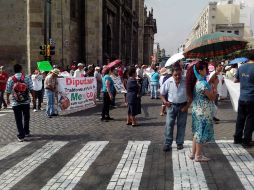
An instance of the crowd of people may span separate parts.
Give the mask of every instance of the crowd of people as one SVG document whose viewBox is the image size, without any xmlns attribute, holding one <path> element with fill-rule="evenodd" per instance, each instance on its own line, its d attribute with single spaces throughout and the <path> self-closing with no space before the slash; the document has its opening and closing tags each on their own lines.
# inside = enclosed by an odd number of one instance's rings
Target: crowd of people
<svg viewBox="0 0 254 190">
<path fill-rule="evenodd" d="M 221 63 L 215 63 L 210 66 L 208 62 L 202 61 L 197 61 L 193 64 L 186 66 L 181 62 L 177 62 L 168 68 L 163 68 L 153 65 L 149 66 L 145 65 L 135 65 L 135 67 L 124 67 L 120 64 L 111 67 L 105 66 L 103 68 L 90 65 L 84 69 L 84 64 L 80 63 L 71 66 L 67 76 L 72 77 L 95 77 L 97 82 L 97 101 L 102 100 L 101 122 L 107 122 L 114 119 L 110 114 L 110 107 L 116 108 L 115 99 L 117 92 L 113 78 L 118 77 L 123 85 L 124 103 L 127 107 L 126 112 L 126 125 L 130 125 L 134 127 L 141 125 L 138 121 L 137 115 L 141 113 L 141 97 L 145 95 L 150 95 L 151 100 L 160 98 L 162 102 L 160 113 L 161 116 L 166 115 L 166 120 L 164 136 L 164 145 L 163 150 L 166 152 L 171 150 L 173 141 L 174 127 L 177 129 L 176 138 L 177 149 L 180 150 L 184 148 L 184 142 L 188 111 L 192 104 L 192 130 L 193 136 L 192 151 L 189 158 L 198 162 L 208 161 L 211 160 L 202 154 L 202 149 L 203 145 L 209 142 L 214 142 L 214 130 L 213 125 L 220 121 L 216 116 L 218 101 L 226 96 L 222 89 L 225 87 L 223 71 L 227 78 L 235 78 L 235 82 L 240 82 L 240 95 L 238 113 L 234 138 L 234 143 L 241 143 L 247 147 L 252 146 L 252 135 L 254 128 L 254 79 L 254 56 L 251 56 L 248 62 L 240 67 L 224 65 Z M 33 111 L 36 112 L 42 109 L 43 96 L 47 98 L 46 117 L 51 118 L 58 115 L 55 109 L 55 98 L 57 90 L 57 78 L 62 76 L 62 71 L 56 67 L 48 73 L 42 72 L 35 70 L 31 76 L 26 76 L 23 71 L 21 65 L 17 64 L 14 67 L 14 75 L 9 77 L 2 66 L 0 68 L 0 109 L 5 108 L 10 104 L 10 95 L 12 95 L 12 107 L 14 114 L 18 131 L 18 140 L 23 141 L 25 137 L 30 137 L 29 125 L 31 96 L 32 102 Z M 7 98 L 5 102 L 4 95 L 5 91 Z"/>
</svg>

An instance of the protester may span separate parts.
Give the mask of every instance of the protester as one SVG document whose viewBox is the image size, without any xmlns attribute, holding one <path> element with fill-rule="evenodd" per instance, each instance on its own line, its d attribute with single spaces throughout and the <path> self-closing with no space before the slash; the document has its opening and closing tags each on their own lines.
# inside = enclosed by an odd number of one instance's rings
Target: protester
<svg viewBox="0 0 254 190">
<path fill-rule="evenodd" d="M 114 71 L 115 68 L 109 68 L 104 70 L 104 76 L 102 80 L 102 84 L 103 98 L 103 105 L 102 110 L 101 121 L 105 121 L 107 122 L 108 120 L 112 120 L 114 119 L 110 117 L 109 113 L 109 109 L 112 99 L 113 101 L 114 86 L 112 78 L 110 76 Z"/>
<path fill-rule="evenodd" d="M 189 105 L 187 102 L 186 88 L 185 83 L 185 79 L 182 75 L 182 69 L 179 67 L 173 67 L 172 70 L 172 77 L 171 77 L 166 81 L 164 83 L 161 87 L 160 91 L 161 95 L 161 99 L 166 107 L 167 107 L 167 111 L 165 131 L 164 136 L 165 136 L 165 140 L 164 144 L 163 151 L 170 151 L 171 149 L 172 144 L 173 140 L 173 134 L 175 122 L 177 119 L 177 134 L 176 139 L 177 149 L 179 150 L 183 149 L 184 139 L 185 135 L 185 131 L 187 119 L 187 113 Z"/>
<path fill-rule="evenodd" d="M 192 148 L 192 152 L 189 156 L 190 159 L 195 159 L 196 162 L 202 162 L 202 161 L 206 162 L 211 160 L 203 155 L 202 154 L 202 148 L 205 143 L 214 141 L 213 117 L 214 115 L 214 104 L 213 102 L 216 98 L 217 94 L 217 90 L 210 85 L 206 80 L 206 76 L 208 71 L 208 67 L 207 63 L 203 61 L 200 61 L 193 65 L 188 69 L 186 79 L 186 85 L 187 90 L 188 100 L 193 100 L 192 117 L 192 131 L 193 135 Z M 214 80 L 217 81 L 219 80 Z"/>
<path fill-rule="evenodd" d="M 94 77 L 96 78 L 97 84 L 97 100 L 99 100 L 102 98 L 100 97 L 102 86 L 102 77 L 100 73 L 100 67 L 95 67 Z"/>
<path fill-rule="evenodd" d="M 42 80 L 43 82 L 43 77 L 38 70 L 35 70 L 31 77 L 33 84 L 34 97 L 33 106 L 33 111 L 36 112 L 39 110 L 41 110 L 41 105 L 43 98 L 43 85 Z M 36 102 L 38 98 L 38 109 L 36 103 Z"/>
<path fill-rule="evenodd" d="M 144 95 L 148 93 L 148 89 L 149 81 L 146 71 L 147 67 L 146 65 L 142 65 L 141 69 L 142 67 L 143 76 L 142 89 L 141 87 L 142 91 L 142 95 Z"/>
<path fill-rule="evenodd" d="M 157 99 L 158 97 L 158 91 L 157 91 L 159 87 L 159 76 L 160 78 L 158 71 L 157 73 L 157 69 L 155 66 L 154 70 L 155 71 L 151 73 L 150 85 L 151 87 L 151 99 L 155 99 L 153 98 Z"/>
<path fill-rule="evenodd" d="M 236 74 L 236 77 L 235 82 L 240 82 L 240 97 L 238 103 L 238 112 L 236 125 L 234 137 L 234 144 L 238 144 L 242 143 L 245 147 L 249 147 L 253 145 L 252 140 L 252 135 L 254 128 L 254 55 L 252 55 L 247 63 L 241 66 L 238 70 Z"/>
<path fill-rule="evenodd" d="M 125 70 L 123 74 L 122 81 L 124 88 L 125 89 L 127 89 L 128 75 L 128 70 Z M 125 106 L 129 105 L 128 104 L 127 102 L 127 98 L 126 95 L 127 97 L 127 92 L 128 91 L 124 92 L 124 98 Z"/>
<path fill-rule="evenodd" d="M 77 77 L 81 78 L 79 77 L 84 77 L 84 64 L 82 63 L 78 63 L 77 67 L 78 65 L 78 68 L 74 73 L 73 77 L 77 78 Z"/>
<path fill-rule="evenodd" d="M 118 74 L 118 77 L 120 77 L 122 81 L 123 79 L 124 70 L 122 64 L 121 66 L 119 66 L 117 70 Z"/>
<path fill-rule="evenodd" d="M 115 101 L 115 99 L 117 92 L 115 87 L 114 86 L 113 84 L 113 99 L 111 100 L 111 104 L 110 104 L 113 108 L 117 108 Z M 115 67 L 111 67 L 110 70 L 110 77 L 113 78 L 117 77 L 117 71 Z"/>
<path fill-rule="evenodd" d="M 4 66 L 0 66 L 0 111 L 2 108 L 2 104 L 5 109 L 7 108 L 7 103 L 5 102 L 4 95 L 6 87 L 7 81 L 8 81 L 8 77 L 9 77 L 7 72 L 5 72 L 3 68 L 4 68 Z"/>
<path fill-rule="evenodd" d="M 10 104 L 10 94 L 12 94 L 12 108 L 14 112 L 15 119 L 17 128 L 18 129 L 18 133 L 17 137 L 19 142 L 23 142 L 25 137 L 30 137 L 29 120 L 30 122 L 30 100 L 29 91 L 32 95 L 34 101 L 33 85 L 31 80 L 29 76 L 25 76 L 25 75 L 22 71 L 22 66 L 18 64 L 14 64 L 14 72 L 15 74 L 8 80 L 6 89 L 7 97 L 7 104 Z"/>
<path fill-rule="evenodd" d="M 70 72 L 69 72 L 71 76 L 75 76 L 74 75 L 76 69 L 76 65 L 71 65 Z"/>
<path fill-rule="evenodd" d="M 137 78 L 136 69 L 132 67 L 132 68 L 129 69 L 129 78 L 127 82 L 127 98 L 128 108 L 127 125 L 138 126 L 135 115 L 136 116 L 137 115 L 139 111 L 138 110 L 138 98 L 140 90 L 140 88 L 137 82 L 136 76 Z"/>
<path fill-rule="evenodd" d="M 160 71 L 160 78 L 159 82 L 160 84 L 160 88 L 164 83 L 165 81 L 171 77 L 171 73 L 170 75 L 168 69 L 164 68 L 163 67 Z M 166 107 L 162 101 L 161 111 L 160 112 L 160 116 L 163 116 L 166 112 Z M 166 98 L 167 100 L 167 96 L 166 94 Z"/>
<path fill-rule="evenodd" d="M 216 81 L 217 86 L 213 86 L 217 89 L 217 93 L 215 101 L 214 100 L 215 106 L 215 110 L 213 120 L 216 124 L 217 123 L 221 120 L 216 117 L 218 108 L 218 102 L 221 92 L 221 90 L 223 83 L 224 80 L 222 74 L 221 74 L 223 67 L 220 63 L 216 63 L 218 64 L 215 64 L 214 68 L 216 69 L 210 73 L 209 78 L 209 84 L 211 80 L 212 83 L 213 81 L 214 80 L 218 80 L 218 84 Z"/>
<path fill-rule="evenodd" d="M 47 76 L 45 79 L 44 84 L 45 91 L 47 99 L 47 103 L 46 114 L 48 118 L 51 118 L 52 116 L 56 116 L 59 115 L 55 113 L 55 107 L 54 109 L 55 103 L 55 99 L 57 83 L 57 78 L 60 72 L 58 69 L 53 69 Z"/>
<path fill-rule="evenodd" d="M 88 69 L 86 73 L 85 72 L 84 77 L 94 77 L 94 69 L 93 65 L 88 65 Z"/>
</svg>

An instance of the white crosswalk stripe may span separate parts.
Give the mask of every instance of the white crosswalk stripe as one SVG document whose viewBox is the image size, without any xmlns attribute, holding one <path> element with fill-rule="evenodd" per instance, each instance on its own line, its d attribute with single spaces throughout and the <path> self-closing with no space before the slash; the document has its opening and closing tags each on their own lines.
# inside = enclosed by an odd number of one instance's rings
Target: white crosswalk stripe
<svg viewBox="0 0 254 190">
<path fill-rule="evenodd" d="M 55 141 L 54 142 L 50 142 L 45 145 L 41 148 L 35 152 L 33 154 L 17 164 L 17 165 L 6 171 L 2 174 L 0 176 L 0 189 L 3 190 L 7 190 L 11 189 L 14 185 L 20 181 L 27 175 L 48 159 L 61 148 L 65 145 L 67 144 L 67 142 Z"/>
<path fill-rule="evenodd" d="M 95 160 L 97 157 L 108 143 L 108 141 L 99 141 L 95 142 L 88 142 L 71 160 L 64 166 L 62 170 L 55 175 L 42 189 L 43 190 L 51 190 L 59 188 L 62 189 L 68 189 L 70 190 L 74 188 L 80 180 L 81 178 Z"/>
<path fill-rule="evenodd" d="M 188 157 L 191 152 L 191 147 L 192 143 L 190 141 L 186 141 L 185 144 L 185 148 L 181 150 L 180 151 L 176 149 L 176 146 L 172 146 L 172 157 L 173 163 L 174 183 L 174 190 L 188 189 L 197 190 L 203 190 L 208 189 L 208 188 L 204 174 L 202 170 L 201 164 L 192 160 Z"/>
<path fill-rule="evenodd" d="M 241 145 L 237 144 L 233 144 L 233 141 L 226 141 L 220 140 L 222 141 L 216 141 L 218 145 L 234 170 L 238 176 L 243 185 L 246 190 L 254 190 L 254 160 L 253 158 Z"/>
<path fill-rule="evenodd" d="M 18 142 L 15 142 L 11 143 L 1 148 L 0 149 L 0 160 L 1 160 L 5 158 L 19 150 L 29 144 L 31 143 L 29 142 L 21 142 L 23 143 Z"/>
<path fill-rule="evenodd" d="M 63 167 L 59 167 L 52 178 L 48 178 L 40 188 L 43 190 L 64 189 L 74 189 L 80 181 L 87 180 L 82 177 L 89 169 L 93 169 L 93 164 L 104 149 L 106 154 L 108 148 L 115 145 L 107 141 L 91 141 L 86 143 L 83 147 L 79 149 L 75 149 L 75 155 L 70 160 L 66 159 L 66 163 Z M 108 178 L 110 180 L 105 182 L 105 188 L 109 190 L 126 189 L 139 190 L 146 163 L 147 153 L 151 145 L 151 141 L 129 141 L 122 155 L 119 163 L 114 162 L 117 166 L 110 171 Z M 188 157 L 191 151 L 191 141 L 185 141 L 183 150 L 177 150 L 176 145 L 172 145 L 172 153 L 166 155 L 168 156 L 172 154 L 173 186 L 174 190 L 190 189 L 195 190 L 204 190 L 210 188 L 202 168 L 201 163 L 193 161 Z M 49 160 L 51 162 L 50 158 L 60 150 L 64 153 L 67 143 L 72 143 L 65 141 L 50 141 L 20 162 L 5 170 L 4 167 L 0 167 L 4 172 L 0 175 L 0 190 L 9 190 L 29 174 L 36 171 L 37 167 Z M 240 145 L 236 145 L 231 141 L 215 141 L 220 148 L 215 147 L 219 152 L 219 148 L 228 161 L 227 167 L 231 167 L 239 178 L 239 183 L 242 183 L 243 187 L 248 190 L 254 190 L 254 159 L 250 153 Z M 5 162 L 7 157 L 16 153 L 23 148 L 32 145 L 32 142 L 26 142 L 18 143 L 9 144 L 0 148 L 0 159 L 1 163 Z"/>
<path fill-rule="evenodd" d="M 149 144 L 150 146 L 150 141 L 129 141 L 127 146 L 119 163 L 108 185 L 107 190 L 118 189 L 128 189 L 137 190 L 139 187 L 144 167 L 145 163 L 146 156 L 148 149 Z"/>
</svg>

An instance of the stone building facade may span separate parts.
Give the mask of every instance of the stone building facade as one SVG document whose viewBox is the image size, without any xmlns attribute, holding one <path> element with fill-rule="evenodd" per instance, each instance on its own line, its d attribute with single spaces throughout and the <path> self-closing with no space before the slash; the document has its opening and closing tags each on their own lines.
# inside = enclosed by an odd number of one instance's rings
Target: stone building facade
<svg viewBox="0 0 254 190">
<path fill-rule="evenodd" d="M 25 0 L 21 1 L 11 0 L 6 1 L 0 0 L 0 24 L 1 28 L 0 41 L 0 65 L 5 65 L 7 70 L 11 70 L 13 65 L 16 63 L 22 64 L 27 72 L 30 72 L 37 67 L 36 62 L 45 58 L 40 53 L 40 45 L 49 44 L 55 46 L 55 55 L 51 56 L 52 63 L 64 67 L 71 64 L 74 61 L 79 62 L 83 62 L 87 65 L 91 64 L 98 65 L 103 65 L 107 63 L 108 59 L 121 59 L 125 65 L 130 65 L 147 63 L 144 59 L 149 59 L 147 46 L 151 47 L 154 39 L 151 33 L 149 38 L 144 33 L 149 30 L 148 21 L 151 16 L 147 16 L 146 9 L 144 9 L 144 0 L 61 0 L 57 1 L 49 0 Z M 155 19 L 152 19 L 154 23 L 156 29 L 156 24 Z"/>
<path fill-rule="evenodd" d="M 153 17 L 153 9 L 150 10 L 152 11 L 147 12 L 147 8 L 145 6 L 144 17 L 144 46 L 143 59 L 143 63 L 147 65 L 153 64 L 154 60 L 152 60 L 152 56 L 154 56 L 154 36 L 157 32 L 157 28 L 156 21 Z"/>
</svg>

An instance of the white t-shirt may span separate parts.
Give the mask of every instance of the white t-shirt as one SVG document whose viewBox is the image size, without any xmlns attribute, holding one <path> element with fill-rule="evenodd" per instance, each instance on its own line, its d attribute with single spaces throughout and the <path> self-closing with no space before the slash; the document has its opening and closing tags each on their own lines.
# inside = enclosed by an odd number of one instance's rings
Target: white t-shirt
<svg viewBox="0 0 254 190">
<path fill-rule="evenodd" d="M 42 84 L 43 76 L 41 75 L 37 75 L 33 74 L 31 77 L 33 85 L 33 90 L 36 91 L 42 90 Z"/>
<path fill-rule="evenodd" d="M 74 73 L 73 77 L 77 78 L 75 77 L 79 78 L 77 77 L 81 78 L 79 77 L 84 77 L 85 74 L 83 69 L 81 70 L 77 69 Z"/>
</svg>

